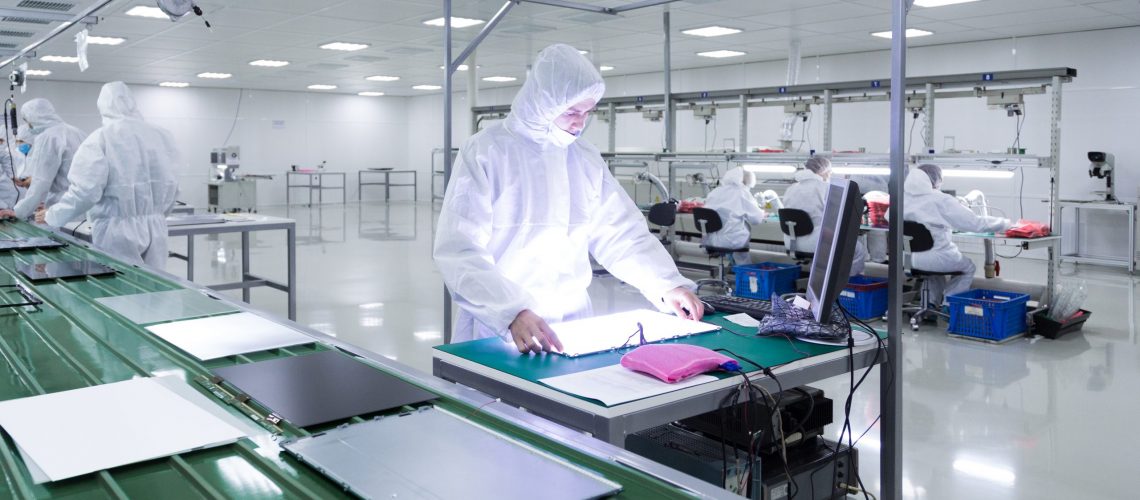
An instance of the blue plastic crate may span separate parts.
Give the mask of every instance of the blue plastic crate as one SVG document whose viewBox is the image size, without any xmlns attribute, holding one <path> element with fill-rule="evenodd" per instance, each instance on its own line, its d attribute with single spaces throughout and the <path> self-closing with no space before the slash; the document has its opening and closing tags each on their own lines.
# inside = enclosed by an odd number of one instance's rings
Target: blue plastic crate
<svg viewBox="0 0 1140 500">
<path fill-rule="evenodd" d="M 736 285 L 734 291 L 735 296 L 764 300 L 769 300 L 773 294 L 781 295 L 794 292 L 797 278 L 798 280 L 801 270 L 799 265 L 770 262 L 737 266 L 733 268 L 736 278 Z"/>
<path fill-rule="evenodd" d="M 947 297 L 950 310 L 949 333 L 993 341 L 1000 341 L 1027 331 L 1026 313 L 1029 296 L 1025 294 L 976 289 Z"/>
<path fill-rule="evenodd" d="M 850 278 L 847 286 L 840 294 L 839 303 L 852 315 L 861 320 L 867 320 L 879 318 L 885 314 L 888 304 L 888 279 L 858 275 Z"/>
</svg>

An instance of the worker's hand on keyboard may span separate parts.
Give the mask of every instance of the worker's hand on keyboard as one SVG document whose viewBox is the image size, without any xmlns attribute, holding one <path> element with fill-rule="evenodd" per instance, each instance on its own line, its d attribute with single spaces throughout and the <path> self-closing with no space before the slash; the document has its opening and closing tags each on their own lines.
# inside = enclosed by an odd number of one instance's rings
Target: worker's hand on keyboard
<svg viewBox="0 0 1140 500">
<path fill-rule="evenodd" d="M 516 317 L 509 327 L 514 342 L 519 352 L 524 354 L 530 352 L 538 353 L 543 352 L 562 351 L 563 347 L 557 336 L 541 317 L 529 310 L 523 310 Z"/>
<path fill-rule="evenodd" d="M 704 308 L 703 304 L 694 293 L 685 287 L 678 287 L 664 294 L 663 301 L 670 306 L 673 311 L 680 317 L 692 320 L 698 320 L 702 319 L 704 312 Z"/>
</svg>

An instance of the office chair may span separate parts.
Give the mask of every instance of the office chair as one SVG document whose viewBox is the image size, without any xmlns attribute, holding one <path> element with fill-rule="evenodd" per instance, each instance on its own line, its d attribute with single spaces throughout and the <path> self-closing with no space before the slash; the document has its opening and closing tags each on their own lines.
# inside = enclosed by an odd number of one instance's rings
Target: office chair
<svg viewBox="0 0 1140 500">
<path fill-rule="evenodd" d="M 786 254 L 802 264 L 811 261 L 814 256 L 814 248 L 809 251 L 803 251 L 799 248 L 797 238 L 808 236 L 814 231 L 814 226 L 809 214 L 802 210 L 785 208 L 777 210 L 781 231 L 789 238 L 785 242 Z"/>
<path fill-rule="evenodd" d="M 705 250 L 709 258 L 719 258 L 718 273 L 716 279 L 704 279 L 697 282 L 698 290 L 705 285 L 718 285 L 731 293 L 731 285 L 725 280 L 727 260 L 731 258 L 732 254 L 738 252 L 749 252 L 749 246 L 733 249 L 709 246 L 702 243 L 701 247 Z M 718 213 L 711 209 L 698 207 L 693 209 L 694 220 L 706 242 L 709 235 L 719 232 L 723 227 L 723 223 Z"/>
<path fill-rule="evenodd" d="M 956 271 L 937 272 L 915 269 L 912 264 L 912 253 L 927 251 L 932 249 L 934 245 L 933 237 L 925 225 L 912 221 L 904 221 L 904 268 L 906 275 L 915 279 L 919 288 L 920 305 L 916 307 L 912 306 L 903 308 L 903 314 L 913 313 L 910 320 L 912 330 L 917 331 L 922 320 L 928 316 L 941 317 L 948 321 L 949 317 L 947 313 L 942 312 L 940 306 L 931 307 L 930 303 L 931 299 L 928 278 L 935 277 L 958 276 L 963 273 Z"/>
</svg>

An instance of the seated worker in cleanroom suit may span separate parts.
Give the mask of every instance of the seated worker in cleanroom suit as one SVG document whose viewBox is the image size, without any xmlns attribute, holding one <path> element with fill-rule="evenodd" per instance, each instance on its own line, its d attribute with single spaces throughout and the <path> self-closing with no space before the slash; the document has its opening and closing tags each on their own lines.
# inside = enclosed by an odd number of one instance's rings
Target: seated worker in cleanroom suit
<svg viewBox="0 0 1140 500">
<path fill-rule="evenodd" d="M 591 255 L 616 277 L 635 286 L 655 304 L 694 320 L 702 318 L 704 308 L 692 291 L 694 283 L 680 275 L 668 253 L 649 232 L 644 217 L 608 170 L 597 149 L 580 137 L 588 114 L 604 93 L 604 82 L 595 67 L 573 47 L 556 43 L 540 52 L 505 121 L 489 126 L 466 141 L 458 155 L 441 210 L 434 249 L 434 260 L 460 309 L 453 342 L 496 336 L 514 343 L 521 353 L 560 350 L 561 343 L 547 324 L 591 316 L 591 307 L 587 290 L 592 278 Z"/>
<path fill-rule="evenodd" d="M 66 123 L 57 114 L 50 101 L 40 98 L 30 100 L 21 107 L 21 115 L 27 126 L 26 130 L 35 138 L 35 148 L 30 150 L 25 160 L 24 170 L 30 184 L 25 195 L 15 207 L 16 216 L 21 219 L 27 219 L 42 204 L 46 207 L 51 207 L 62 197 L 69 187 L 68 176 L 74 154 L 85 138 L 85 134 L 81 130 Z"/>
<path fill-rule="evenodd" d="M 831 161 L 825 157 L 813 156 L 805 164 L 805 168 L 796 172 L 794 178 L 796 182 L 786 190 L 782 201 L 785 209 L 799 209 L 807 213 L 813 223 L 813 231 L 810 235 L 796 238 L 797 251 L 813 253 L 815 250 L 822 227 L 822 223 L 831 172 Z M 867 259 L 867 250 L 861 237 L 857 242 L 851 268 L 850 275 L 854 276 L 862 273 Z M 785 234 L 785 246 L 790 246 L 790 238 Z"/>
<path fill-rule="evenodd" d="M 756 185 L 755 175 L 741 167 L 735 167 L 727 172 L 721 179 L 721 184 L 710 192 L 705 201 L 705 207 L 717 211 L 723 226 L 719 231 L 709 234 L 705 244 L 715 247 L 729 249 L 748 248 L 751 237 L 751 229 L 749 224 L 760 224 L 766 216 L 750 190 Z M 733 252 L 734 265 L 743 265 L 752 263 L 750 252 Z"/>
<path fill-rule="evenodd" d="M 929 282 L 935 305 L 941 304 L 945 297 L 969 290 L 975 273 L 975 264 L 967 257 L 961 254 L 951 239 L 953 231 L 980 232 L 1002 232 L 1010 227 L 1010 220 L 1003 218 L 977 215 L 958 201 L 954 196 L 941 192 L 942 176 L 941 168 L 935 165 L 924 164 L 911 171 L 907 177 L 904 188 L 904 220 L 922 223 L 930 231 L 935 244 L 930 251 L 912 253 L 912 268 L 926 271 L 943 272 L 960 271 L 962 275 L 946 277 L 946 281 L 941 277 L 931 277 Z"/>
<path fill-rule="evenodd" d="M 170 132 L 143 120 L 129 88 L 123 82 L 112 82 L 103 86 L 97 101 L 103 125 L 81 143 L 72 161 L 68 190 L 54 206 L 36 213 L 36 221 L 55 227 L 86 216 L 93 224 L 92 239 L 95 247 L 129 263 L 147 265 L 157 269 L 165 269 L 168 231 L 165 218 L 173 208 L 179 185 L 174 173 L 180 162 L 178 151 Z"/>
</svg>

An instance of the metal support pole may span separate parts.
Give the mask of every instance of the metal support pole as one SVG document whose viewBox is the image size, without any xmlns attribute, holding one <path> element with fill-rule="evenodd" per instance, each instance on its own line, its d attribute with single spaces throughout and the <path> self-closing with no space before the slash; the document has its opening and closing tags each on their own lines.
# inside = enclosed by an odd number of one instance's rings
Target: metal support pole
<svg viewBox="0 0 1140 500">
<path fill-rule="evenodd" d="M 833 102 L 834 92 L 827 88 L 824 92 L 824 98 L 823 141 L 821 149 L 822 153 L 829 153 L 833 151 L 832 139 L 833 135 Z"/>
<path fill-rule="evenodd" d="M 743 94 L 739 98 L 740 117 L 739 122 L 739 129 L 738 146 L 737 151 L 743 153 L 747 152 L 748 117 L 748 107 L 747 96 Z"/>
<path fill-rule="evenodd" d="M 903 282 L 902 253 L 904 242 L 902 229 L 904 201 L 903 188 L 906 174 L 905 137 L 906 40 L 905 35 L 907 14 L 911 0 L 892 0 L 891 101 L 891 133 L 889 193 L 890 197 L 888 244 L 889 257 L 888 322 L 887 354 L 892 362 L 880 366 L 880 410 L 881 417 L 880 480 L 882 486 L 880 499 L 895 500 L 902 498 L 902 388 L 902 346 L 901 335 L 904 325 L 902 311 Z"/>
<path fill-rule="evenodd" d="M 443 0 L 444 34 L 444 60 L 443 105 L 443 168 L 444 172 L 443 189 L 445 196 L 452 169 L 452 129 L 452 72 L 454 68 L 452 64 L 452 27 L 451 23 L 452 11 L 452 0 Z M 452 336 L 452 302 L 450 293 L 445 284 L 443 292 L 444 296 L 444 314 L 443 321 L 444 343 L 450 343 Z"/>
<path fill-rule="evenodd" d="M 616 153 L 616 137 L 617 125 L 616 123 L 617 119 L 616 104 L 612 102 L 608 104 L 608 117 L 609 115 L 608 132 L 609 152 Z"/>
<path fill-rule="evenodd" d="M 923 153 L 933 154 L 934 150 L 934 138 L 935 110 L 935 93 L 933 83 L 926 83 L 925 114 L 925 125 L 924 142 L 926 151 Z"/>
<path fill-rule="evenodd" d="M 666 152 L 675 152 L 676 133 L 675 114 L 675 107 L 672 99 L 671 84 L 671 40 L 670 13 L 667 8 L 663 14 L 663 26 L 665 38 L 664 45 L 664 90 L 663 101 L 665 105 L 664 116 L 664 124 L 666 140 L 665 149 Z M 669 189 L 673 189 L 672 184 Z"/>
<path fill-rule="evenodd" d="M 478 92 L 479 94 L 478 84 L 477 53 L 473 51 L 468 58 L 467 85 L 467 91 L 468 109 L 471 110 L 478 106 Z M 468 136 L 473 135 L 477 132 L 476 127 L 476 120 L 472 111 L 471 125 Z"/>
<path fill-rule="evenodd" d="M 1063 83 L 1061 77 L 1055 75 L 1052 80 L 1051 124 L 1050 147 L 1050 224 L 1055 231 L 1060 231 L 1060 211 L 1058 207 L 1060 192 L 1059 182 L 1060 178 L 1062 99 L 1062 89 Z M 1048 247 L 1048 266 L 1047 285 L 1043 295 L 1043 302 L 1050 305 L 1057 274 L 1059 270 L 1059 248 L 1055 245 Z"/>
</svg>

